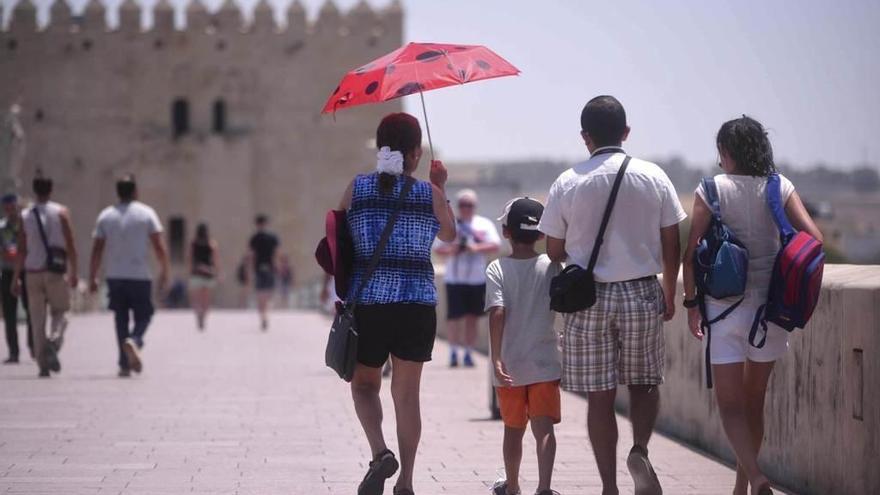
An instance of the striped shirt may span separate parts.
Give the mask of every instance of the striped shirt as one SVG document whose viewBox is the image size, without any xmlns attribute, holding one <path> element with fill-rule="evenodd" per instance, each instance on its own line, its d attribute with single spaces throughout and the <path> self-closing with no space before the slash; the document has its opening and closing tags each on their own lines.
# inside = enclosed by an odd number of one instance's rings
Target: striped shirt
<svg viewBox="0 0 880 495">
<path fill-rule="evenodd" d="M 375 271 L 358 299 L 357 304 L 413 303 L 435 305 L 437 301 L 431 253 L 432 244 L 440 228 L 439 223 L 434 214 L 432 186 L 427 182 L 417 181 L 413 186 L 400 213 L 391 236 Z M 403 176 L 398 177 L 391 194 L 382 194 L 379 190 L 379 173 L 360 175 L 354 181 L 351 206 L 347 215 L 355 250 L 354 269 L 347 300 L 350 299 L 360 285 L 367 267 L 388 221 L 396 206 L 405 180 Z"/>
</svg>

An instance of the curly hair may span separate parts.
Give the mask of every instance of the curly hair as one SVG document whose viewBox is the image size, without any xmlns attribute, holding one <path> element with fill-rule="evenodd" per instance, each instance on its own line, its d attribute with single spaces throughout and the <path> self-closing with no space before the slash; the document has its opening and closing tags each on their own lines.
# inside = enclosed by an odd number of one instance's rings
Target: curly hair
<svg viewBox="0 0 880 495">
<path fill-rule="evenodd" d="M 761 177 L 768 176 L 776 171 L 774 163 L 772 147 L 765 129 L 761 123 L 750 117 L 744 115 L 740 118 L 728 121 L 723 124 L 717 133 L 716 142 L 720 150 L 724 151 L 736 164 L 738 171 L 747 175 Z"/>
</svg>

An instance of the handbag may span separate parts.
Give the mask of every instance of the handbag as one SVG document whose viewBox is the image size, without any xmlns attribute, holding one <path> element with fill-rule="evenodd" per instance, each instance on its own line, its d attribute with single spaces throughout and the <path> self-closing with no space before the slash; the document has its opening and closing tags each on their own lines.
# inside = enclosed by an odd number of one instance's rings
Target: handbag
<svg viewBox="0 0 880 495">
<path fill-rule="evenodd" d="M 562 313 L 575 313 L 592 307 L 596 302 L 596 287 L 594 277 L 594 270 L 607 227 L 620 187 L 622 180 L 631 158 L 627 155 L 616 175 L 599 230 L 591 255 L 588 266 L 584 268 L 574 264 L 568 266 L 558 275 L 552 279 L 550 288 L 551 310 Z"/>
<path fill-rule="evenodd" d="M 67 273 L 67 251 L 63 248 L 50 246 L 45 232 L 44 225 L 40 216 L 37 206 L 34 206 L 31 210 L 36 219 L 37 225 L 46 254 L 46 267 L 49 272 L 63 275 Z"/>
<path fill-rule="evenodd" d="M 325 352 L 325 364 L 336 372 L 340 378 L 347 382 L 352 380 L 357 359 L 358 341 L 359 337 L 354 313 L 360 296 L 373 274 L 378 265 L 381 256 L 393 232 L 394 226 L 399 216 L 405 201 L 415 182 L 413 178 L 407 177 L 394 210 L 389 218 L 362 278 L 352 295 L 338 311 L 331 328 Z"/>
</svg>

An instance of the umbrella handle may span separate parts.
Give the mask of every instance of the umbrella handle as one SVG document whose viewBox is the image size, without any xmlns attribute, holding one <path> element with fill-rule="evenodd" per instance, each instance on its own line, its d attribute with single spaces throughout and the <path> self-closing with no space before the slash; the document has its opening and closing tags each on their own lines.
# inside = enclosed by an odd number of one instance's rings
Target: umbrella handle
<svg viewBox="0 0 880 495">
<path fill-rule="evenodd" d="M 419 92 L 425 121 L 425 125 L 427 133 L 429 143 L 429 147 L 431 155 L 431 159 L 433 162 L 435 158 L 431 134 L 429 123 L 427 115 L 423 92 L 420 88 Z"/>
</svg>

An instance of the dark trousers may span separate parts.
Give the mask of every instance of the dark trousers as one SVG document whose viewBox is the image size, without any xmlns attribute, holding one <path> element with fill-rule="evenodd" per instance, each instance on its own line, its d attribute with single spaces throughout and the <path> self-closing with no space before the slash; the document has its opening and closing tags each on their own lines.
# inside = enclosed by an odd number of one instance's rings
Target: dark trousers
<svg viewBox="0 0 880 495">
<path fill-rule="evenodd" d="M 115 314 L 115 322 L 119 353 L 119 365 L 121 369 L 129 369 L 128 359 L 123 350 L 123 344 L 129 338 L 133 339 L 135 343 L 139 348 L 143 346 L 143 338 L 154 313 L 154 307 L 152 301 L 152 281 L 145 280 L 108 279 L 109 299 L 109 307 Z M 132 316 L 134 321 L 133 328 L 130 324 Z"/>
<path fill-rule="evenodd" d="M 13 270 L 3 270 L 0 274 L 0 297 L 2 297 L 3 314 L 5 326 L 5 332 L 10 358 L 18 358 L 20 353 L 18 337 L 18 298 L 12 294 L 12 287 L 14 274 Z M 33 337 L 30 319 L 27 309 L 28 305 L 27 296 L 27 292 L 24 288 L 24 276 L 22 273 L 22 289 L 21 294 L 27 320 L 27 343 L 29 349 L 33 350 Z"/>
</svg>

